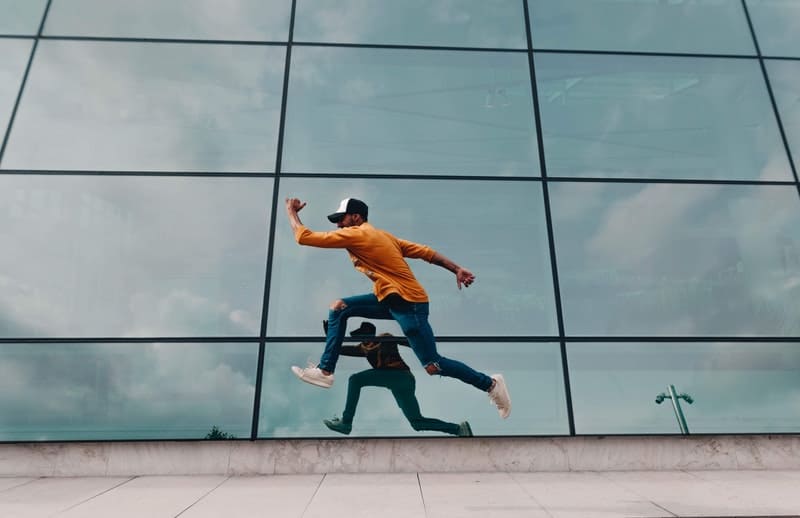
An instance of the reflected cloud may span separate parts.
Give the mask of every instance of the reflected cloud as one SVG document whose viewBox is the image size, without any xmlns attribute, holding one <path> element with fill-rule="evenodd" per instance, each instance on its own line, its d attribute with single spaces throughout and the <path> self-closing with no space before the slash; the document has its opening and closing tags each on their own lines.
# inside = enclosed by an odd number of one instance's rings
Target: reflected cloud
<svg viewBox="0 0 800 518">
<path fill-rule="evenodd" d="M 44 33 L 48 35 L 150 38 L 243 40 L 270 40 L 287 41 L 291 1 L 281 0 L 226 0 L 223 10 L 217 0 L 172 0 L 165 2 L 158 0 L 139 0 L 133 3 L 116 0 L 54 0 L 49 10 Z"/>
<path fill-rule="evenodd" d="M 385 0 L 315 0 L 298 2 L 294 37 L 294 41 L 437 46 L 478 47 L 491 48 L 527 48 L 522 3 L 511 0 L 407 0 L 402 3 Z"/>
<path fill-rule="evenodd" d="M 256 336 L 260 328 L 272 180 L 263 178 L 200 178 L 2 175 L 0 183 L 0 232 L 17 244 L 0 257 L 0 310 L 10 324 L 0 327 L 0 337 L 135 336 Z"/>
<path fill-rule="evenodd" d="M 281 47 L 99 42 L 47 41 L 39 46 L 3 161 L 3 168 L 170 171 L 270 171 L 274 169 L 285 50 Z"/>
<path fill-rule="evenodd" d="M 203 438 L 213 425 L 240 437 L 249 437 L 258 344 L 180 344 L 174 343 L 128 344 L 0 344 L 0 372 L 9 374 L 0 377 L 0 415 L 7 416 L 0 425 L 0 438 L 7 440 L 120 439 L 155 438 Z"/>
</svg>

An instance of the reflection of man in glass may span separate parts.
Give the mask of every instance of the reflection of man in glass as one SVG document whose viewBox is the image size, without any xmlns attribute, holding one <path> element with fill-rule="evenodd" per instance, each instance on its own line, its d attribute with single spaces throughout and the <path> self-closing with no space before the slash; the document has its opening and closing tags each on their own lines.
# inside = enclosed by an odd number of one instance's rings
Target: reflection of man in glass
<svg viewBox="0 0 800 518">
<path fill-rule="evenodd" d="M 334 301 L 330 307 L 325 348 L 318 365 L 303 369 L 293 365 L 292 370 L 302 381 L 326 388 L 332 385 L 334 378 L 333 374 L 343 341 L 347 319 L 354 316 L 375 319 L 395 319 L 410 342 L 411 347 L 428 374 L 453 377 L 487 392 L 503 418 L 510 414 L 511 402 L 503 376 L 498 374 L 491 377 L 475 370 L 461 362 L 440 356 L 437 351 L 434 334 L 428 322 L 428 297 L 422 285 L 418 282 L 404 258 L 420 258 L 449 270 L 455 274 L 458 288 L 471 285 L 475 278 L 473 274 L 427 246 L 400 239 L 367 223 L 368 207 L 364 202 L 353 198 L 343 199 L 336 211 L 327 218 L 339 228 L 329 232 L 314 232 L 305 227 L 297 214 L 307 204 L 296 198 L 286 198 L 286 208 L 290 223 L 299 244 L 324 248 L 346 248 L 355 267 L 373 281 L 373 293 L 349 297 Z"/>
<path fill-rule="evenodd" d="M 355 346 L 343 346 L 340 351 L 343 356 L 366 357 L 372 368 L 349 376 L 346 403 L 341 419 L 337 418 L 322 420 L 329 429 L 348 435 L 351 431 L 353 418 L 359 401 L 361 389 L 366 386 L 385 387 L 391 391 L 398 405 L 415 431 L 432 430 L 460 436 L 473 436 L 469 422 L 457 424 L 422 416 L 415 393 L 416 381 L 408 366 L 403 360 L 398 351 L 398 342 L 390 342 L 370 340 L 376 333 L 376 327 L 370 322 L 363 322 L 360 327 L 349 334 L 353 337 L 363 337 L 364 341 Z M 382 333 L 379 337 L 392 337 L 390 333 Z M 327 335 L 327 320 L 324 324 Z"/>
</svg>

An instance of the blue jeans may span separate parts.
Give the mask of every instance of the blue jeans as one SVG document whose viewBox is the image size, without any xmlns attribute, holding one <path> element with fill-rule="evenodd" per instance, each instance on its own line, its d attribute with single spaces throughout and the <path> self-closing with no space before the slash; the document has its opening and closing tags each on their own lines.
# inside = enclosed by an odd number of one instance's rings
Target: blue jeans
<svg viewBox="0 0 800 518">
<path fill-rule="evenodd" d="M 458 379 L 484 391 L 488 391 L 492 383 L 492 378 L 471 368 L 464 363 L 444 357 L 438 354 L 432 328 L 428 323 L 429 303 L 414 303 L 406 301 L 394 294 L 379 302 L 375 294 L 364 294 L 341 299 L 346 306 L 341 309 L 333 309 L 329 311 L 326 344 L 318 366 L 319 368 L 330 372 L 334 372 L 346 331 L 347 320 L 351 317 L 388 320 L 393 319 L 399 324 L 413 351 L 423 366 L 434 364 L 438 367 L 438 374 Z"/>
</svg>

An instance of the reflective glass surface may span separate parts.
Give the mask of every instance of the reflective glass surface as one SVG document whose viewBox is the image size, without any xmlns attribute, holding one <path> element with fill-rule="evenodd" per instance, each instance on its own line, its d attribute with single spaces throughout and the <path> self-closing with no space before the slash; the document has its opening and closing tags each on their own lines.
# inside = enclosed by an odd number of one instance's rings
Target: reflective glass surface
<svg viewBox="0 0 800 518">
<path fill-rule="evenodd" d="M 348 172 L 452 174 L 457 175 L 538 175 L 538 158 L 527 55 L 522 53 L 441 51 L 393 49 L 295 47 L 292 53 L 283 160 L 283 171 L 325 173 Z"/>
<path fill-rule="evenodd" d="M 223 4 L 214 0 L 139 0 L 133 2 L 121 0 L 53 0 L 44 30 L 46 35 L 153 38 L 238 40 L 273 40 L 286 41 L 288 37 L 289 19 L 291 0 L 226 0 Z"/>
<path fill-rule="evenodd" d="M 800 3 L 795 0 L 745 0 L 756 35 L 762 55 L 773 56 L 800 57 L 800 34 L 798 34 L 798 26 L 800 26 Z"/>
<path fill-rule="evenodd" d="M 37 35 L 44 10 L 47 0 L 0 0 L 0 34 L 19 35 Z"/>
<path fill-rule="evenodd" d="M 0 44 L 0 54 L 2 58 L 0 62 L 0 145 L 5 134 L 18 94 L 32 46 L 32 42 L 27 40 L 1 39 Z"/>
<path fill-rule="evenodd" d="M 401 2 L 390 0 L 298 0 L 293 41 L 380 44 L 512 48 L 527 48 L 525 31 L 523 4 L 518 0 L 408 0 Z"/>
<path fill-rule="evenodd" d="M 0 234 L 8 245 L 0 256 L 0 337 L 255 336 L 260 328 L 272 179 L 212 178 L 0 175 Z"/>
<path fill-rule="evenodd" d="M 356 179 L 282 179 L 279 200 L 291 196 L 309 202 L 299 215 L 311 230 L 324 231 L 336 229 L 325 217 L 334 211 L 342 198 L 355 197 L 370 205 L 369 223 L 401 238 L 430 246 L 477 276 L 473 286 L 458 291 L 454 274 L 443 268 L 414 258 L 407 261 L 426 290 L 431 302 L 430 321 L 435 333 L 452 336 L 487 335 L 520 336 L 557 334 L 554 300 L 541 188 L 539 182 L 493 181 L 476 181 Z M 372 292 L 372 282 L 354 268 L 345 250 L 322 249 L 297 245 L 282 205 L 277 217 L 267 333 L 271 336 L 322 336 L 320 321 L 327 317 L 329 304 L 338 298 Z M 386 322 L 388 332 L 400 334 L 400 328 L 393 322 Z"/>
<path fill-rule="evenodd" d="M 281 98 L 285 48 L 265 46 L 57 41 L 44 41 L 39 44 L 2 166 L 6 168 L 78 170 L 211 171 L 274 171 Z"/>
<path fill-rule="evenodd" d="M 770 82 L 775 98 L 779 114 L 795 164 L 795 168 L 800 168 L 800 61 L 766 60 L 766 66 Z"/>
<path fill-rule="evenodd" d="M 576 434 L 680 434 L 679 420 L 670 398 L 664 398 L 659 405 L 656 401 L 659 395 L 670 395 L 669 385 L 674 386 L 689 433 L 796 433 L 800 428 L 800 418 L 795 410 L 800 393 L 800 343 L 575 343 L 567 345 Z M 688 403 L 683 394 L 687 394 L 693 403 Z"/>
<path fill-rule="evenodd" d="M 755 50 L 741 3 L 734 0 L 706 1 L 600 0 L 528 0 L 533 44 L 538 49 L 598 50 L 613 51 L 737 54 L 754 54 Z"/>
<path fill-rule="evenodd" d="M 486 374 L 503 373 L 513 402 L 512 416 L 506 420 L 500 419 L 496 408 L 490 404 L 486 393 L 455 379 L 427 375 L 409 349 L 400 346 L 400 353 L 410 367 L 416 382 L 416 398 L 423 416 L 457 424 L 468 420 L 475 435 L 555 435 L 568 433 L 568 426 L 559 345 L 551 343 L 439 343 L 438 350 L 444 356 L 459 360 Z M 340 357 L 333 386 L 327 391 L 299 381 L 290 370 L 291 365 L 305 366 L 307 357 L 318 357 L 324 347 L 321 340 L 319 344 L 297 343 L 268 343 L 266 348 L 258 437 L 343 437 L 339 433 L 329 430 L 321 421 L 342 414 L 346 402 L 349 376 L 370 368 L 364 357 Z M 388 388 L 365 386 L 360 393 L 350 436 L 445 436 L 446 432 L 414 430 L 404 416 Z M 382 322 L 376 321 L 379 333 L 384 329 Z"/>
<path fill-rule="evenodd" d="M 781 186 L 558 183 L 550 187 L 552 213 L 566 335 L 659 336 L 797 336 L 800 332 L 800 200 L 795 186 Z"/>
<path fill-rule="evenodd" d="M 792 175 L 758 61 L 750 59 L 550 54 L 537 54 L 535 60 L 548 176 L 692 179 L 789 180 Z"/>
<path fill-rule="evenodd" d="M 172 439 L 198 439 L 219 437 L 223 434 L 239 438 L 250 438 L 258 344 L 192 343 L 13 344 L 0 344 L 0 441 Z"/>
</svg>

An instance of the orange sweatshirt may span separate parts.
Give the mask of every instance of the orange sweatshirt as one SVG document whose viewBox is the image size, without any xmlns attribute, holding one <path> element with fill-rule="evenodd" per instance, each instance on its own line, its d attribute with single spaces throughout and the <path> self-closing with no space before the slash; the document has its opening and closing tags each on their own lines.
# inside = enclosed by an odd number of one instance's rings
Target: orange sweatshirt
<svg viewBox="0 0 800 518">
<path fill-rule="evenodd" d="M 430 262 L 435 254 L 434 250 L 427 246 L 400 239 L 385 231 L 376 228 L 367 222 L 357 226 L 341 228 L 330 232 L 315 232 L 302 225 L 295 230 L 295 239 L 299 244 L 323 248 L 346 248 L 355 267 L 373 281 L 373 291 L 379 301 L 392 293 L 397 293 L 406 301 L 419 303 L 428 302 L 428 297 L 423 287 L 417 280 L 404 258 L 419 258 Z"/>
</svg>

